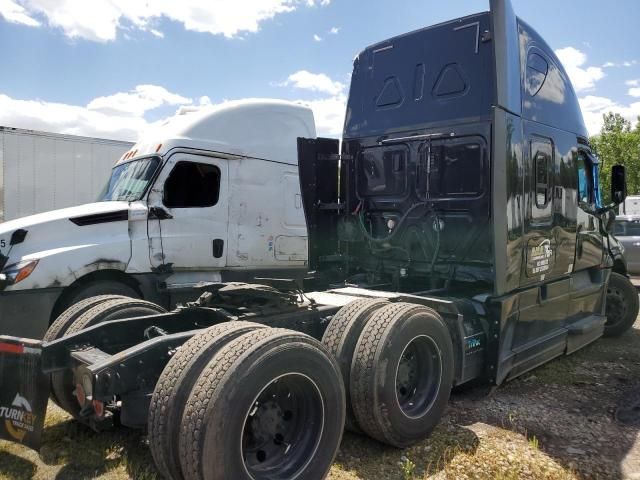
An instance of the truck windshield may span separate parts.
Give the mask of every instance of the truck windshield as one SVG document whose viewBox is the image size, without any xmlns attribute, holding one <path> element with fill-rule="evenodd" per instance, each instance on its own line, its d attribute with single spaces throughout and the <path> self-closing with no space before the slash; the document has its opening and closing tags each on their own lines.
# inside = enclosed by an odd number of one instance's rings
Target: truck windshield
<svg viewBox="0 0 640 480">
<path fill-rule="evenodd" d="M 160 157 L 149 157 L 117 165 L 112 171 L 111 177 L 99 197 L 97 201 L 135 201 L 141 199 L 160 163 Z"/>
</svg>

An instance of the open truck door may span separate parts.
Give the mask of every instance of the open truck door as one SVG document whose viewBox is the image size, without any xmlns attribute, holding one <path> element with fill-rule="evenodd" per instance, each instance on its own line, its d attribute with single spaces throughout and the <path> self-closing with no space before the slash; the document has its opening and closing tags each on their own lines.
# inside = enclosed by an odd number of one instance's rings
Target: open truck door
<svg viewBox="0 0 640 480">
<path fill-rule="evenodd" d="M 0 401 L 0 439 L 16 442 L 36 450 L 40 448 L 42 432 L 44 423 L 49 392 L 49 379 L 42 369 L 41 350 L 42 342 L 35 340 L 14 337 L 0 336 Z"/>
</svg>

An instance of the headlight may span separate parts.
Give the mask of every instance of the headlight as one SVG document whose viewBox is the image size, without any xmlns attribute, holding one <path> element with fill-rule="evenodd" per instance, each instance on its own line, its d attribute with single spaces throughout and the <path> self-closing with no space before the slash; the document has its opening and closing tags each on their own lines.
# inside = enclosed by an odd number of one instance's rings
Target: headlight
<svg viewBox="0 0 640 480">
<path fill-rule="evenodd" d="M 38 260 L 29 260 L 25 261 L 19 262 L 18 263 L 7 266 L 2 273 L 6 276 L 6 280 L 7 280 L 9 284 L 16 284 L 25 279 L 32 273 L 38 264 Z"/>
</svg>

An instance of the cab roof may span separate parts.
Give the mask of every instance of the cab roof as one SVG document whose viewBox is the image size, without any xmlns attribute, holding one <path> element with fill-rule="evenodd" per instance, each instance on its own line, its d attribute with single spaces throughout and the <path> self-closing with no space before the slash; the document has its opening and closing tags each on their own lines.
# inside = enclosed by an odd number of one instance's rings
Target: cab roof
<svg viewBox="0 0 640 480">
<path fill-rule="evenodd" d="M 297 137 L 314 138 L 316 134 L 313 114 L 310 108 L 299 103 L 270 99 L 248 99 L 229 102 L 177 115 L 145 133 L 131 149 L 120 159 L 119 163 L 138 157 L 155 153 L 162 155 L 175 148 L 190 148 L 211 151 L 233 156 L 257 158 L 297 165 Z"/>
</svg>

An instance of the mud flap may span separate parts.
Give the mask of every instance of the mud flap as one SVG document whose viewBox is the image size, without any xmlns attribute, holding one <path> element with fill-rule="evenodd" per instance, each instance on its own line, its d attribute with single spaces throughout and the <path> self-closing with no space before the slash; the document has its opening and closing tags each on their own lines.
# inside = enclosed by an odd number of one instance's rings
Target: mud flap
<svg viewBox="0 0 640 480">
<path fill-rule="evenodd" d="M 22 444 L 35 450 L 39 450 L 44 423 L 49 392 L 49 380 L 42 370 L 41 359 L 42 341 L 0 335 L 0 439 L 6 440 Z"/>
</svg>

